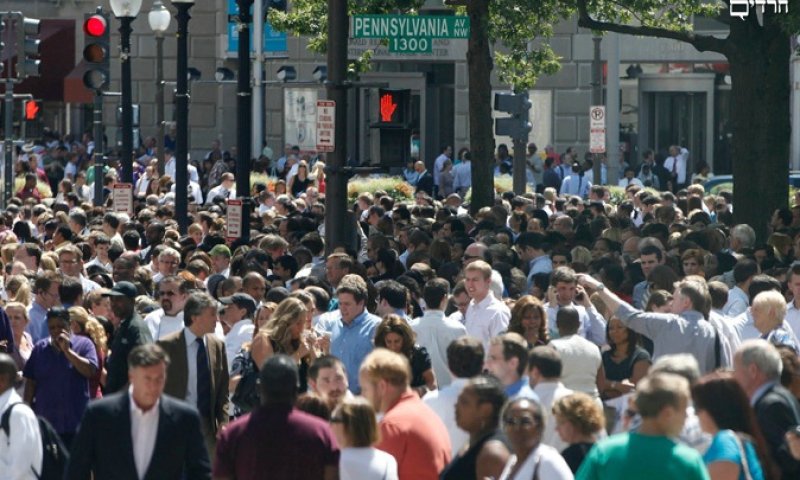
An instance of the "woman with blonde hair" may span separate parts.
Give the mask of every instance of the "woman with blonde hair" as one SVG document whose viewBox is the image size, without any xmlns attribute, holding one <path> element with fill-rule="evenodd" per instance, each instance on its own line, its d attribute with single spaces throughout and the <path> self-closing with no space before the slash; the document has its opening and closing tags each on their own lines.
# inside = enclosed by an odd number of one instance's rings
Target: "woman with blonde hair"
<svg viewBox="0 0 800 480">
<path fill-rule="evenodd" d="M 231 368 L 229 384 L 229 391 L 232 395 L 233 417 L 238 417 L 250 411 L 258 405 L 258 394 L 256 386 L 260 364 L 257 364 L 253 357 L 252 350 L 253 341 L 259 338 L 259 332 L 263 332 L 277 306 L 274 302 L 267 302 L 258 307 L 254 316 L 254 323 L 253 340 L 243 343 L 240 351 L 236 353 Z"/>
<path fill-rule="evenodd" d="M 12 331 L 15 348 L 12 356 L 17 366 L 17 371 L 22 371 L 33 350 L 34 344 L 32 337 L 26 330 L 29 323 L 29 318 L 26 305 L 18 302 L 8 302 L 5 307 L 5 311 L 8 317 Z M 16 390 L 24 392 L 24 383 Z"/>
<path fill-rule="evenodd" d="M 320 194 L 324 194 L 326 185 L 325 178 L 325 163 L 319 160 L 314 163 L 310 177 L 314 181 L 317 188 Z"/>
<path fill-rule="evenodd" d="M 532 295 L 525 295 L 517 300 L 511 310 L 511 317 L 508 328 L 508 332 L 518 333 L 527 341 L 529 349 L 541 345 L 546 345 L 549 341 L 549 337 L 547 329 L 547 315 L 543 303 L 537 298 Z"/>
<path fill-rule="evenodd" d="M 95 345 L 98 363 L 98 367 L 94 376 L 89 379 L 89 393 L 91 399 L 100 398 L 102 397 L 101 385 L 105 382 L 105 370 L 104 366 L 107 353 L 107 339 L 104 327 L 97 320 L 90 316 L 87 310 L 79 306 L 73 306 L 68 309 L 71 329 L 74 334 L 89 338 Z"/>
<path fill-rule="evenodd" d="M 369 401 L 362 397 L 352 397 L 343 401 L 334 411 L 330 419 L 331 428 L 341 448 L 339 467 L 339 480 L 398 480 L 397 463 L 393 456 L 374 447 L 379 440 L 379 431 L 376 419 L 376 413 Z"/>
<path fill-rule="evenodd" d="M 12 275 L 6 280 L 5 289 L 8 296 L 9 302 L 18 302 L 27 307 L 31 305 L 32 297 L 31 285 L 29 280 L 23 275 Z"/>
</svg>

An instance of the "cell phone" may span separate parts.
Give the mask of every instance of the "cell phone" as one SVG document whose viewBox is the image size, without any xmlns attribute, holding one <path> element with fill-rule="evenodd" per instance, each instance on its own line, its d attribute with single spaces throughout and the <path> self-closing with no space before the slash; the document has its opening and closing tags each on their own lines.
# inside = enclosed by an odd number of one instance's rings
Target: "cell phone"
<svg viewBox="0 0 800 480">
<path fill-rule="evenodd" d="M 584 293 L 582 292 L 576 294 L 575 299 L 579 301 L 583 301 L 584 299 Z"/>
</svg>

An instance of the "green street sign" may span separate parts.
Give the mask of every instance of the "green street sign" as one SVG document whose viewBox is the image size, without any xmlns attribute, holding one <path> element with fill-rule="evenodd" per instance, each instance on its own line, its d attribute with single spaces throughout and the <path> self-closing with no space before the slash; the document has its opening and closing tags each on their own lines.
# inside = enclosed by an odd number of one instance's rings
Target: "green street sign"
<svg viewBox="0 0 800 480">
<path fill-rule="evenodd" d="M 388 40 L 390 52 L 403 53 L 418 53 L 431 52 L 432 40 L 436 38 L 455 39 L 465 39 L 469 37 L 470 22 L 468 16 L 432 16 L 396 15 L 356 15 L 352 17 L 351 32 L 351 38 L 378 39 L 384 39 Z"/>
</svg>

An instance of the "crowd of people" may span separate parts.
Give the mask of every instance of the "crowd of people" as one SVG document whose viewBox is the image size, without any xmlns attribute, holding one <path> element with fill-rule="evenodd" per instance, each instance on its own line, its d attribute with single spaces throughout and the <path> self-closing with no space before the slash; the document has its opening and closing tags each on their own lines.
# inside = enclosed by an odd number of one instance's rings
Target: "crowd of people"
<svg viewBox="0 0 800 480">
<path fill-rule="evenodd" d="M 326 246 L 324 231 L 324 176 L 287 147 L 284 161 L 261 167 L 290 176 L 283 186 L 254 185 L 251 195 L 259 198 L 249 239 L 226 240 L 223 199 L 231 198 L 233 175 L 217 142 L 211 147 L 208 175 L 198 185 L 201 200 L 185 235 L 178 231 L 167 172 L 161 189 L 139 188 L 133 216 L 90 203 L 92 164 L 72 159 L 92 150 L 87 136 L 82 145 L 40 144 L 20 152 L 20 172 L 35 178 L 8 205 L 0 220 L 0 261 L 3 266 L 0 321 L 0 479 L 52 478 L 53 461 L 45 421 L 69 453 L 65 478 L 370 479 L 596 479 L 605 478 L 790 480 L 800 476 L 800 207 L 775 211 L 770 220 L 770 237 L 758 244 L 753 227 L 734 224 L 730 191 L 714 196 L 676 171 L 663 192 L 629 180 L 622 201 L 612 201 L 608 186 L 592 185 L 574 195 L 533 180 L 541 193 L 503 193 L 489 206 L 472 213 L 450 177 L 452 148 L 443 149 L 435 181 L 422 163 L 415 166 L 417 191 L 413 201 L 397 201 L 384 192 L 362 193 L 352 207 L 352 243 Z M 46 199 L 36 185 L 55 179 L 60 195 Z M 158 171 L 154 158 L 143 158 L 139 182 Z M 66 164 L 74 178 L 51 178 L 62 160 Z M 457 176 L 469 162 L 469 152 L 460 151 Z M 678 146 L 672 164 L 687 160 Z M 545 171 L 561 166 L 547 155 Z M 116 182 L 114 166 L 103 175 Z"/>
</svg>

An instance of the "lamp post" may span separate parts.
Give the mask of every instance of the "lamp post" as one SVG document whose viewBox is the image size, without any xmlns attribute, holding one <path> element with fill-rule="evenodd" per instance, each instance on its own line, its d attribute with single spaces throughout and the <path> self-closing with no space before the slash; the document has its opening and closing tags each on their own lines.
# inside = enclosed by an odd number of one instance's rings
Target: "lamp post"
<svg viewBox="0 0 800 480">
<path fill-rule="evenodd" d="M 237 0 L 239 19 L 237 26 L 239 31 L 238 56 L 237 113 L 237 140 L 236 183 L 237 197 L 242 200 L 242 239 L 249 239 L 250 231 L 250 165 L 252 134 L 252 118 L 251 114 L 252 106 L 252 88 L 250 82 L 250 38 L 249 25 L 251 21 L 250 8 L 253 4 L 253 0 Z M 264 22 L 260 17 L 257 22 Z"/>
<path fill-rule="evenodd" d="M 122 173 L 121 178 L 123 182 L 133 184 L 133 115 L 130 56 L 130 39 L 132 31 L 131 23 L 138 16 L 143 0 L 110 0 L 111 8 L 115 17 L 120 21 L 121 47 L 120 57 L 121 63 L 121 91 L 122 113 L 122 148 L 121 159 Z"/>
<path fill-rule="evenodd" d="M 157 148 L 158 162 L 158 169 L 159 175 L 164 175 L 165 171 L 165 162 L 164 141 L 165 135 L 164 100 L 163 57 L 163 48 L 164 34 L 169 28 L 171 21 L 171 15 L 160 0 L 156 0 L 152 8 L 148 14 L 148 22 L 151 29 L 155 33 L 157 58 L 156 69 L 156 111 L 158 126 Z"/>
<path fill-rule="evenodd" d="M 194 4 L 194 0 L 173 0 L 173 4 L 178 10 L 176 15 L 177 25 L 177 67 L 176 110 L 176 187 L 175 214 L 178 220 L 179 230 L 182 235 L 187 234 L 189 224 L 188 209 L 188 95 L 188 23 L 190 18 L 189 11 Z"/>
</svg>

